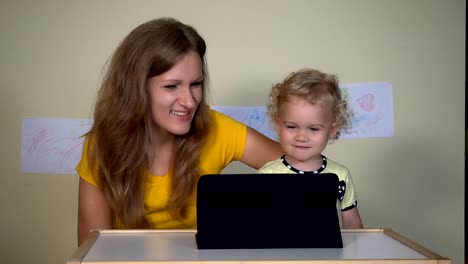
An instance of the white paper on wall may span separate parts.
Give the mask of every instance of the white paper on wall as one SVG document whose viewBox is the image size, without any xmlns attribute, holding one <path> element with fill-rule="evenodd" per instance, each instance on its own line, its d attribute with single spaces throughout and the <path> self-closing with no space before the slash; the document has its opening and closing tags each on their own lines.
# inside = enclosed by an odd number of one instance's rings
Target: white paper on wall
<svg viewBox="0 0 468 264">
<path fill-rule="evenodd" d="M 22 123 L 21 162 L 21 169 L 23 173 L 75 174 L 75 167 L 81 157 L 82 147 L 84 140 L 83 136 L 90 128 L 93 120 L 87 119 L 41 118 L 24 118 Z M 341 138 L 344 139 L 380 137 L 393 137 L 394 131 L 392 85 L 386 82 L 380 83 L 354 84 L 341 85 L 342 91 L 347 97 L 354 114 L 352 122 L 352 133 L 348 134 L 343 132 Z M 213 106 L 212 108 L 228 115 L 237 120 L 246 124 L 276 141 L 276 134 L 268 117 L 265 106 Z"/>
<path fill-rule="evenodd" d="M 26 173 L 75 174 L 75 167 L 81 156 L 84 139 L 82 135 L 88 131 L 92 123 L 90 119 L 33 118 L 25 118 L 22 123 L 21 162 L 21 170 Z"/>
<path fill-rule="evenodd" d="M 385 82 L 380 83 L 348 84 L 341 85 L 342 92 L 348 95 L 348 103 L 349 103 L 354 115 L 352 121 L 352 133 L 348 134 L 342 132 L 342 138 L 364 138 L 387 137 L 394 137 L 394 119 L 393 104 L 392 87 L 391 83 Z"/>
</svg>

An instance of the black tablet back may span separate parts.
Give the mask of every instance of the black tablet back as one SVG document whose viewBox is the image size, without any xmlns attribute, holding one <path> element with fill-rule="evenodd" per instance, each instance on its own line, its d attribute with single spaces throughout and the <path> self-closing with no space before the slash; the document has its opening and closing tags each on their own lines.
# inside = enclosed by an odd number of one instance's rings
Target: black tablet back
<svg viewBox="0 0 468 264">
<path fill-rule="evenodd" d="M 199 249 L 270 248 L 342 248 L 341 233 L 336 205 L 338 186 L 338 177 L 334 174 L 319 174 L 313 175 L 291 174 L 215 174 L 205 175 L 200 178 L 197 185 L 197 228 L 196 241 Z"/>
</svg>

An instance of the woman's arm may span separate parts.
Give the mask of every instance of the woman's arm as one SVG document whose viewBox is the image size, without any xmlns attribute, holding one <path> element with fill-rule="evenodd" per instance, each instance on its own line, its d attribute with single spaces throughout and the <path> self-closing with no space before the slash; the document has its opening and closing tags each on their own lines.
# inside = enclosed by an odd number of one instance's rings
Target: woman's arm
<svg viewBox="0 0 468 264">
<path fill-rule="evenodd" d="M 245 149 L 241 161 L 245 164 L 255 169 L 259 169 L 261 167 L 266 163 L 272 160 L 279 158 L 284 152 L 278 142 L 272 140 L 255 130 L 249 127 L 247 129 L 247 137 Z"/>
<path fill-rule="evenodd" d="M 342 220 L 343 228 L 346 229 L 352 229 L 363 228 L 363 227 L 359 213 L 357 207 L 352 208 L 352 209 L 345 211 L 342 212 Z"/>
<path fill-rule="evenodd" d="M 91 184 L 80 178 L 79 186 L 78 220 L 78 247 L 88 236 L 90 231 L 96 229 L 108 229 L 112 228 L 112 213 L 103 194 L 97 186 Z"/>
</svg>

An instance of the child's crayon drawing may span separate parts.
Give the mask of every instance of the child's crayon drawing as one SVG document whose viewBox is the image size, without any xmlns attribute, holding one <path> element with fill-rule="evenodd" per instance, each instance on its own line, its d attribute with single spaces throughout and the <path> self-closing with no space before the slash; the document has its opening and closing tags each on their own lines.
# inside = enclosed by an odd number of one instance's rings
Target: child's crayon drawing
<svg viewBox="0 0 468 264">
<path fill-rule="evenodd" d="M 74 169 L 81 156 L 84 139 L 82 135 L 88 131 L 91 123 L 89 119 L 39 119 L 27 118 L 23 120 L 22 131 L 22 159 L 21 168 L 24 173 L 52 173 L 75 174 Z"/>
</svg>

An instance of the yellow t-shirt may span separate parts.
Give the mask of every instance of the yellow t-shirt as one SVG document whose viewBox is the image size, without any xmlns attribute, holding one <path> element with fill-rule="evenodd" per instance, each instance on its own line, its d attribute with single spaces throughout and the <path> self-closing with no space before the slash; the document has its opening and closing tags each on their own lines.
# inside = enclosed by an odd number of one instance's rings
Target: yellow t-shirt
<svg viewBox="0 0 468 264">
<path fill-rule="evenodd" d="M 200 158 L 200 167 L 201 175 L 208 174 L 215 174 L 219 173 L 232 161 L 241 159 L 244 152 L 247 134 L 247 126 L 233 119 L 218 112 L 211 110 L 212 124 L 206 143 L 203 147 Z M 146 185 L 144 201 L 145 214 L 151 228 L 156 229 L 167 229 L 196 228 L 196 190 L 193 192 L 188 201 L 187 218 L 181 221 L 172 218 L 166 208 L 169 196 L 170 186 L 170 181 L 172 174 L 172 169 L 164 175 L 153 175 L 148 172 L 148 181 Z M 88 166 L 87 150 L 88 146 L 86 139 L 83 149 L 82 157 L 76 168 L 80 177 L 93 185 L 97 185 L 95 178 Z M 125 228 L 118 219 L 114 219 L 114 228 Z"/>
</svg>

